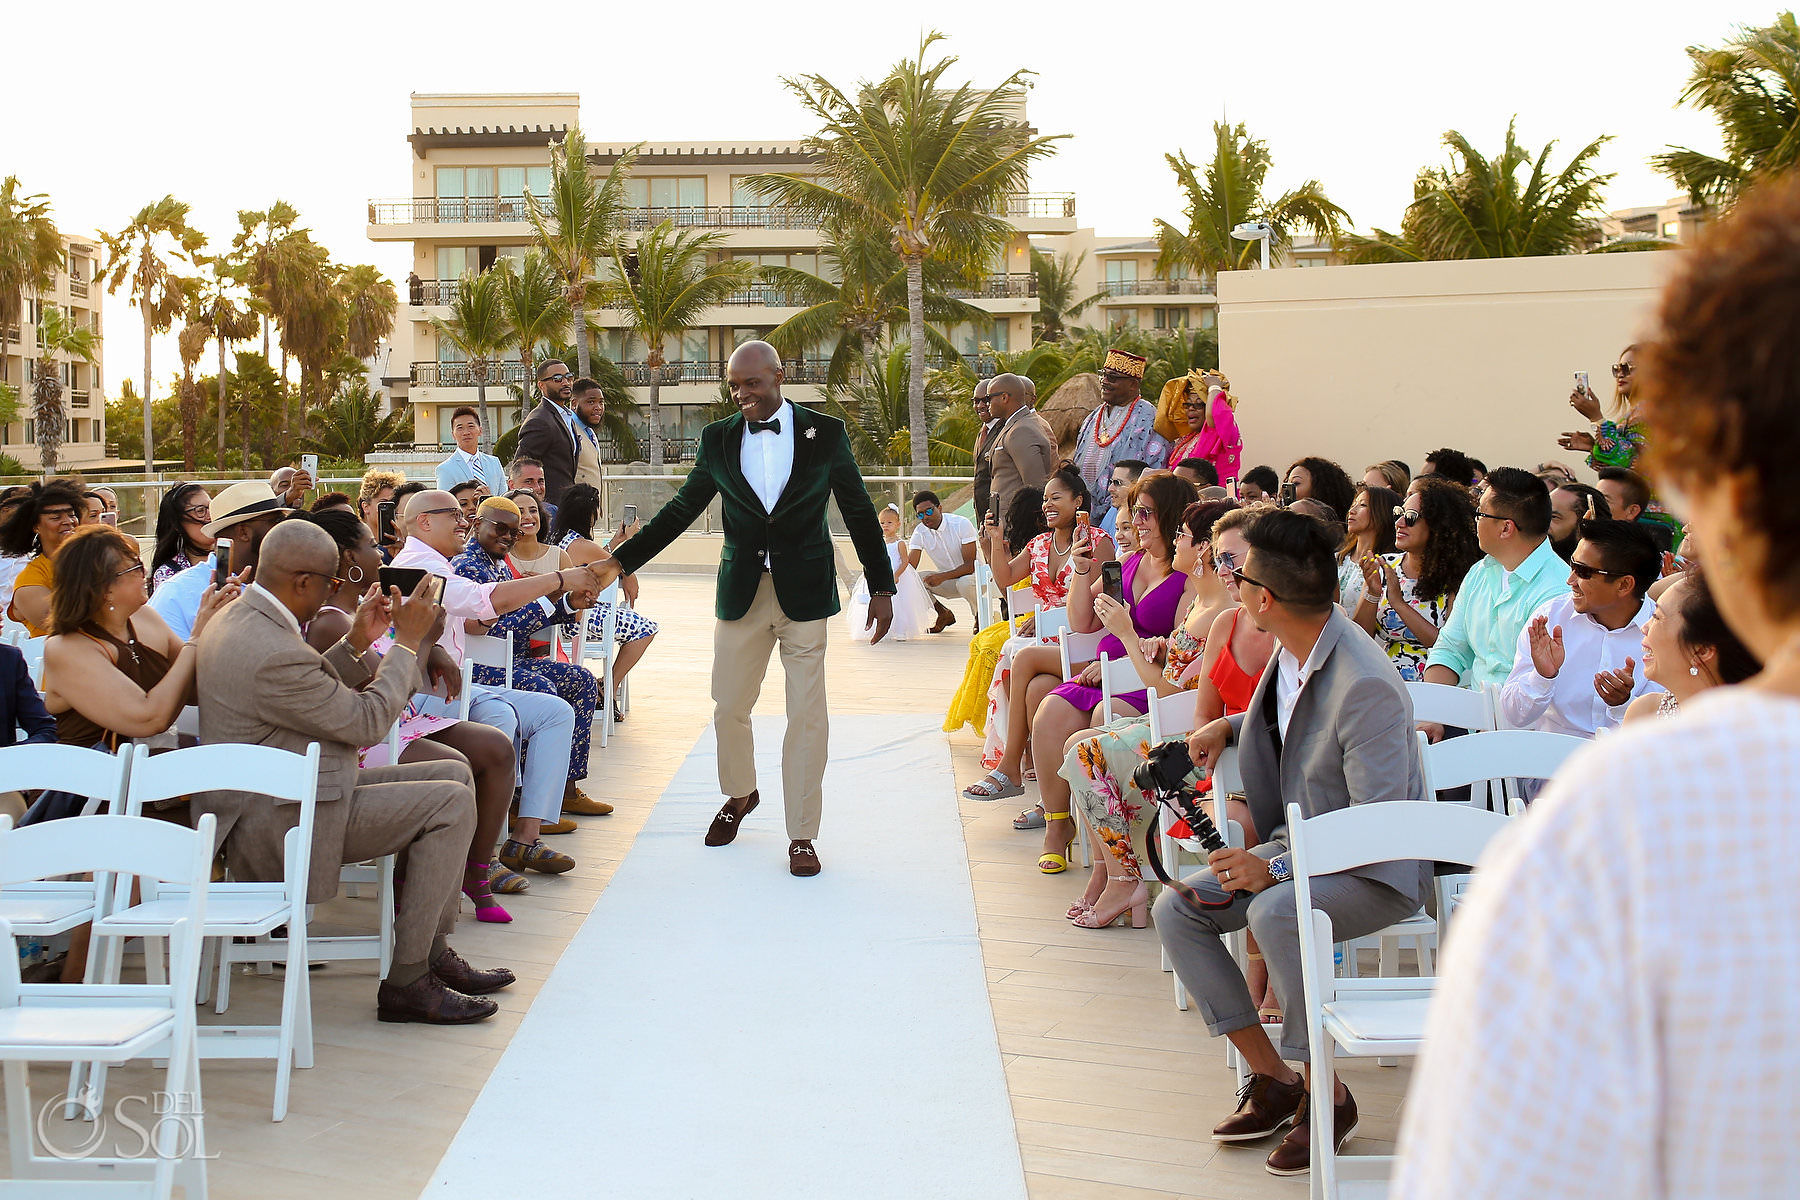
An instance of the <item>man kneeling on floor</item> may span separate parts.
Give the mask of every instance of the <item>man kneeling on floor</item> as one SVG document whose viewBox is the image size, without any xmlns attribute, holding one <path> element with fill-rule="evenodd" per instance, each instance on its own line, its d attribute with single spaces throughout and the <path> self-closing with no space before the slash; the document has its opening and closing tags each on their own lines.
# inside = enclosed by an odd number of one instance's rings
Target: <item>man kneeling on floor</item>
<svg viewBox="0 0 1800 1200">
<path fill-rule="evenodd" d="M 204 630 L 196 666 L 201 742 L 262 744 L 301 753 L 314 740 L 320 744 L 316 816 L 306 899 L 316 905 L 336 895 L 342 865 L 398 853 L 405 879 L 394 921 L 393 964 L 377 993 L 380 1020 L 457 1024 L 487 1019 L 499 1007 L 485 996 L 515 981 L 506 969 L 475 970 L 445 940 L 456 921 L 460 883 L 476 816 L 472 774 L 465 762 L 447 760 L 359 769 L 359 749 L 382 741 L 421 682 L 419 651 L 441 613 L 424 587 L 397 604 L 374 593 L 362 602 L 346 636 L 322 656 L 303 640 L 300 628 L 315 617 L 336 584 L 340 551 L 330 535 L 308 521 L 279 524 L 262 542 L 254 582 Z M 214 792 L 194 796 L 192 815 L 213 812 L 231 869 L 242 880 L 282 879 L 285 836 L 298 824 L 299 806 L 240 793 Z M 380 659 L 368 650 L 392 624 L 395 645 Z"/>
<path fill-rule="evenodd" d="M 1381 649 L 1335 606 L 1334 544 L 1327 528 L 1313 518 L 1281 510 L 1249 527 L 1247 560 L 1235 573 L 1244 606 L 1254 622 L 1279 642 L 1274 669 L 1264 670 L 1246 713 L 1210 722 L 1187 739 L 1195 766 L 1212 765 L 1234 744 L 1259 845 L 1213 852 L 1207 870 L 1185 881 L 1208 907 L 1197 908 L 1173 889 L 1165 889 L 1155 908 L 1155 926 L 1182 982 L 1199 1006 L 1211 1033 L 1228 1037 L 1253 1073 L 1240 1096 L 1239 1108 L 1212 1131 L 1216 1142 L 1252 1141 L 1293 1126 L 1266 1161 L 1271 1174 L 1307 1173 L 1310 1153 L 1306 1082 L 1288 1063 L 1309 1061 L 1295 901 L 1285 835 L 1285 806 L 1296 802 L 1308 818 L 1358 803 L 1422 798 L 1424 785 L 1414 746 L 1412 706 L 1399 677 Z M 1376 932 L 1419 911 L 1428 888 L 1430 863 L 1402 862 L 1372 865 L 1312 880 L 1313 905 L 1331 916 L 1334 937 L 1342 942 Z M 1258 943 L 1284 1016 L 1279 1046 L 1270 1043 L 1244 978 L 1221 937 L 1248 927 Z M 1355 1102 L 1341 1082 L 1334 1082 L 1334 1127 L 1340 1148 L 1358 1124 Z"/>
</svg>

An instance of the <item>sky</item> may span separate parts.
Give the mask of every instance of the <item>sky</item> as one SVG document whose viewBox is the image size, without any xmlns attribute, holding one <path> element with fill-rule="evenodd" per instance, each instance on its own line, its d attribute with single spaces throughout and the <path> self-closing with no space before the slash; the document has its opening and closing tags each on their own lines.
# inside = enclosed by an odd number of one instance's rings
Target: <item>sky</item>
<svg viewBox="0 0 1800 1200">
<path fill-rule="evenodd" d="M 1676 105 L 1689 71 L 1686 46 L 1722 44 L 1740 24 L 1766 24 L 1779 9 L 1766 3 L 1645 0 L 1625 8 L 1590 0 L 1482 6 L 1437 3 L 1238 5 L 1145 2 L 990 4 L 930 0 L 905 6 L 795 0 L 768 8 L 703 0 L 644 7 L 542 0 L 528 4 L 319 0 L 300 6 L 98 0 L 74 26 L 55 5 L 14 6 L 2 24 L 9 44 L 43 51 L 9 55 L 5 74 L 14 105 L 0 137 L 0 175 L 17 175 L 26 191 L 48 194 L 65 232 L 115 230 L 165 192 L 191 204 L 194 224 L 222 248 L 237 229 L 236 213 L 286 199 L 340 263 L 374 262 L 399 283 L 409 268 L 409 247 L 366 240 L 365 200 L 409 194 L 410 92 L 578 91 L 590 142 L 798 139 L 811 129 L 781 77 L 817 72 L 846 87 L 913 54 L 923 30 L 947 33 L 952 78 L 989 86 L 1021 67 L 1033 71 L 1028 117 L 1043 134 L 1071 134 L 1033 175 L 1033 191 L 1076 193 L 1078 221 L 1105 236 L 1149 236 L 1155 217 L 1181 222 L 1181 197 L 1163 154 L 1205 155 L 1213 120 L 1240 122 L 1270 146 L 1274 191 L 1316 178 L 1362 229 L 1397 226 L 1419 166 L 1443 162 L 1442 133 L 1457 128 L 1485 153 L 1497 153 L 1512 117 L 1527 147 L 1558 141 L 1554 164 L 1602 133 L 1613 137 L 1601 156 L 1611 209 L 1659 203 L 1676 192 L 1645 160 L 1671 142 L 1717 152 L 1717 128 L 1707 115 Z M 106 392 L 142 374 L 139 317 L 121 296 L 106 301 Z M 158 339 L 156 377 L 174 371 L 173 339 Z"/>
</svg>

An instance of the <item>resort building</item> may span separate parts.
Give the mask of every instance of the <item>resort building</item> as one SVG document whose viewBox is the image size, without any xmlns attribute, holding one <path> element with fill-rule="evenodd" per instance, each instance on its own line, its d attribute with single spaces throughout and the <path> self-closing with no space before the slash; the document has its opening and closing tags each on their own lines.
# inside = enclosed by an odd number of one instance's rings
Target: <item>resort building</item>
<svg viewBox="0 0 1800 1200">
<path fill-rule="evenodd" d="M 1669 199 L 1662 204 L 1618 210 L 1610 213 L 1600 221 L 1601 242 L 1611 242 L 1626 237 L 1648 237 L 1687 244 L 1692 243 L 1714 215 L 1711 204 L 1695 204 L 1690 197 L 1684 195 Z"/>
<path fill-rule="evenodd" d="M 368 202 L 368 236 L 375 241 L 412 243 L 412 276 L 398 287 L 401 308 L 382 381 L 395 400 L 413 403 L 416 447 L 422 451 L 450 444 L 450 412 L 477 397 L 469 369 L 455 349 L 436 335 L 429 318 L 445 316 L 463 272 L 490 268 L 501 258 L 522 258 L 534 241 L 524 195 L 545 193 L 550 183 L 550 150 L 580 119 L 578 94 L 414 94 L 409 142 L 411 196 Z M 740 139 L 644 144 L 627 185 L 627 238 L 663 222 L 722 233 L 725 255 L 832 276 L 814 223 L 761 201 L 744 180 L 760 172 L 808 172 L 811 159 L 798 140 Z M 736 344 L 761 337 L 802 310 L 780 289 L 757 285 L 704 313 L 696 326 L 667 341 L 660 395 L 666 454 L 673 462 L 692 456 L 709 407 L 720 402 L 725 363 Z M 946 331 L 962 352 L 973 355 L 984 342 L 999 351 L 1027 347 L 1037 302 L 1029 250 L 1030 237 L 1075 233 L 1074 196 L 1019 194 L 1009 198 L 1005 215 L 1018 231 L 981 282 L 957 293 L 988 316 Z M 588 311 L 597 352 L 619 364 L 640 399 L 648 379 L 645 349 L 616 310 Z M 525 364 L 515 357 L 496 369 L 501 386 L 488 385 L 488 401 L 500 434 L 520 420 L 520 395 L 532 389 Z M 788 390 L 797 400 L 817 399 L 831 348 L 816 345 L 787 365 Z M 588 123 L 589 169 L 602 175 L 635 144 L 626 131 Z"/>
<path fill-rule="evenodd" d="M 58 306 L 76 327 L 91 329 L 102 346 L 101 286 L 96 280 L 100 249 L 92 239 L 64 236 L 62 265 L 50 290 L 24 296 L 20 324 L 0 331 L 0 382 L 17 393 L 19 408 L 16 419 L 0 426 L 0 453 L 16 458 L 30 472 L 41 470 L 35 421 L 31 416 L 32 391 L 38 365 L 37 324 L 46 306 Z M 105 409 L 100 362 L 71 361 L 60 353 L 56 357 L 64 386 L 66 421 L 58 468 L 69 470 L 91 469 L 110 457 L 106 448 Z"/>
</svg>

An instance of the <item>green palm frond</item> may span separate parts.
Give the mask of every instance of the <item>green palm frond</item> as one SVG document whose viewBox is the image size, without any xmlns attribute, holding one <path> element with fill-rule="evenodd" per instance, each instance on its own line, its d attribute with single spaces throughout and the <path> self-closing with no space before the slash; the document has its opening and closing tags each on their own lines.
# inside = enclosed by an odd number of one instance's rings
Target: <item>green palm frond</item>
<svg viewBox="0 0 1800 1200">
<path fill-rule="evenodd" d="M 24 292 L 29 291 L 43 292 L 51 289 L 63 261 L 62 238 L 52 218 L 48 197 L 40 194 L 24 194 L 17 176 L 7 176 L 0 184 L 0 330 L 20 324 Z"/>
<path fill-rule="evenodd" d="M 380 414 L 381 398 L 365 386 L 350 384 L 342 388 L 326 403 L 311 414 L 309 423 L 313 433 L 303 442 L 311 451 L 333 459 L 362 460 L 378 445 L 411 440 L 413 418 L 409 405 L 402 404 L 389 414 Z"/>
<path fill-rule="evenodd" d="M 1694 203 L 1715 203 L 1725 207 L 1759 180 L 1780 176 L 1800 165 L 1800 26 L 1792 12 L 1782 12 L 1767 27 L 1738 27 L 1735 39 L 1717 48 L 1689 47 L 1687 53 L 1693 67 L 1679 103 L 1711 112 L 1718 123 L 1723 154 L 1715 156 L 1673 145 L 1651 159 L 1652 164 L 1686 190 Z"/>
</svg>

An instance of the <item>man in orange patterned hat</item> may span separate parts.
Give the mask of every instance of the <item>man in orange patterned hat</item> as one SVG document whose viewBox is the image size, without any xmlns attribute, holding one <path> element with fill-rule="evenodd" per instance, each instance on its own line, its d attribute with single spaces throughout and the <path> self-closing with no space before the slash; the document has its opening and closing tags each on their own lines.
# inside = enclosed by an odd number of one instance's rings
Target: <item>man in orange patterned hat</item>
<svg viewBox="0 0 1800 1200">
<path fill-rule="evenodd" d="M 1078 437 L 1075 461 L 1090 491 L 1092 522 L 1100 524 L 1112 507 L 1105 486 L 1117 461 L 1136 460 L 1155 464 L 1165 461 L 1170 446 L 1155 429 L 1156 408 L 1140 396 L 1146 358 L 1117 348 L 1109 350 L 1099 374 L 1103 403 L 1085 419 Z"/>
</svg>

